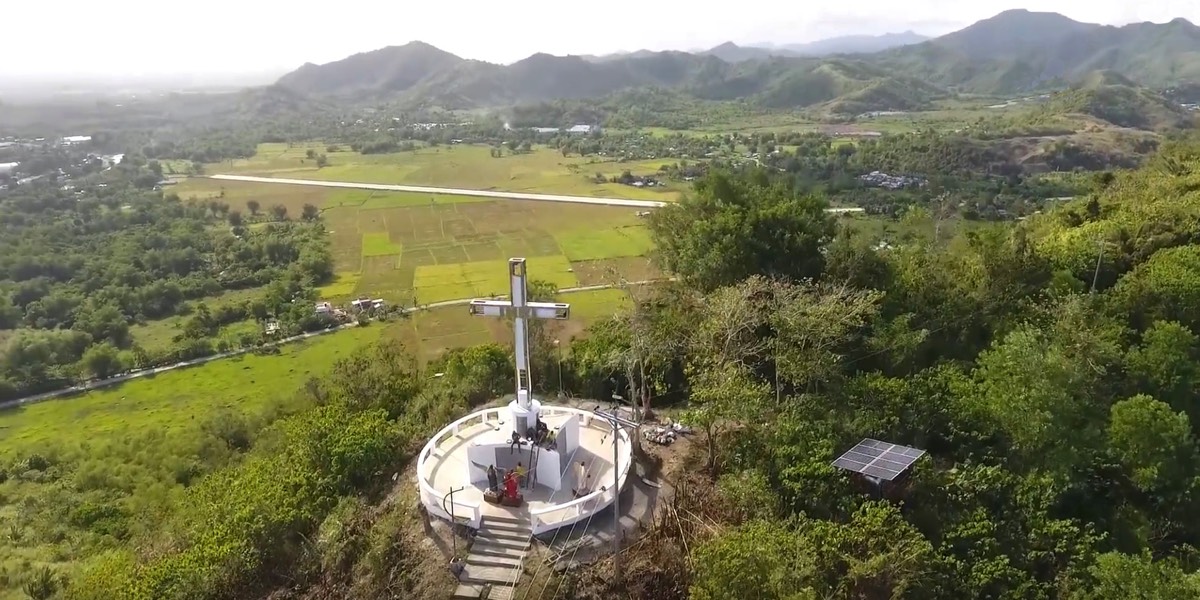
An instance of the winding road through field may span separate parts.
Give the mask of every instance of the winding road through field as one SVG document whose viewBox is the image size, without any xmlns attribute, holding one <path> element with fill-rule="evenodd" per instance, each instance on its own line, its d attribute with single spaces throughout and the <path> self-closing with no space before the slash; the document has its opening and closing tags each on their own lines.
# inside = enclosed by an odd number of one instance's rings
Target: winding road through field
<svg viewBox="0 0 1200 600">
<path fill-rule="evenodd" d="M 422 186 L 297 179 L 236 175 L 210 175 L 210 179 L 230 181 L 357 189 L 481 197 L 501 199 L 539 201 L 639 208 L 656 208 L 664 206 L 666 202 L 630 199 L 548 194 Z M 826 210 L 832 213 L 861 213 L 864 209 L 855 207 L 834 207 Z"/>
<path fill-rule="evenodd" d="M 18 399 L 0 402 L 0 410 L 8 409 L 99 389 L 143 377 L 151 376 L 176 369 L 198 365 L 251 352 L 261 347 L 277 346 L 328 334 L 358 325 L 356 321 L 339 326 L 289 337 L 269 342 L 260 347 L 244 348 L 162 366 L 133 371 L 107 379 L 86 382 L 58 390 L 33 395 Z M 466 298 L 439 302 L 403 309 L 404 314 L 443 307 L 469 304 L 475 298 Z M 615 288 L 616 284 L 602 284 L 562 289 L 558 291 L 565 294 Z M 645 285 L 666 280 L 664 279 L 627 282 L 622 285 Z"/>
</svg>

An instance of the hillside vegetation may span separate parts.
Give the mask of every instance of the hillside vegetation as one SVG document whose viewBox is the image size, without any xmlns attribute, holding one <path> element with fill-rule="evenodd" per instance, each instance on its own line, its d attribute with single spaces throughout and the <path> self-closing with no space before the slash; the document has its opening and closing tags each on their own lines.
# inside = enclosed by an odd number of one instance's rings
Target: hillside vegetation
<svg viewBox="0 0 1200 600">
<path fill-rule="evenodd" d="M 678 482 L 676 508 L 648 525 L 647 539 L 627 549 L 628 567 L 621 594 L 637 598 L 799 598 L 931 600 L 988 597 L 1078 600 L 1197 597 L 1200 581 L 1187 557 L 1200 542 L 1196 514 L 1199 474 L 1200 257 L 1194 244 L 1200 230 L 1200 143 L 1170 143 L 1142 169 L 1097 177 L 1097 191 L 1025 221 L 940 235 L 936 227 L 916 228 L 894 248 L 879 248 L 824 212 L 825 201 L 760 172 L 710 172 L 688 198 L 651 214 L 650 227 L 662 266 L 678 276 L 678 282 L 647 291 L 575 340 L 562 366 L 565 389 L 594 398 L 618 392 L 652 412 L 671 411 L 697 428 L 693 469 Z M 371 351 L 358 351 L 307 381 L 295 381 L 296 398 L 260 416 L 239 416 L 236 409 L 216 420 L 185 425 L 167 463 L 107 451 L 86 462 L 80 452 L 41 454 L 36 443 L 0 440 L 7 493 L 38 498 L 20 508 L 39 519 L 7 520 L 33 548 L 78 538 L 64 561 L 42 561 L 10 580 L 64 599 L 172 599 L 442 597 L 450 581 L 427 579 L 430 544 L 410 532 L 423 516 L 411 510 L 412 482 L 403 469 L 430 431 L 507 387 L 513 375 L 505 350 L 489 346 L 454 351 L 429 368 L 446 375 L 430 379 L 405 349 L 386 342 Z M 927 450 L 908 480 L 880 496 L 829 463 L 864 436 Z M 604 563 L 563 575 L 573 598 L 612 598 Z M 546 381 L 554 355 L 542 341 L 535 380 Z M 131 491 L 120 473 L 136 462 L 140 486 Z"/>
<path fill-rule="evenodd" d="M 1091 116 L 1119 127 L 1153 130 L 1167 130 L 1194 126 L 1196 115 L 1181 108 L 1179 103 L 1168 100 L 1161 95 L 1134 85 L 1127 79 L 1108 71 L 1091 73 L 1081 84 L 1062 92 L 1055 93 L 1045 107 L 1044 112 L 1066 114 L 1077 113 Z"/>
</svg>

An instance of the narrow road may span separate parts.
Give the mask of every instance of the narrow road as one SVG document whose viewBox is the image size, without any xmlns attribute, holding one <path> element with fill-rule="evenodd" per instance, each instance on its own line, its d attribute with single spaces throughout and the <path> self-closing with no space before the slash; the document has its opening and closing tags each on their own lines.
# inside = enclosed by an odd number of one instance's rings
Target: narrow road
<svg viewBox="0 0 1200 600">
<path fill-rule="evenodd" d="M 328 334 L 359 325 L 356 321 L 331 328 L 302 334 L 268 342 L 258 347 L 244 348 L 189 360 L 173 364 L 133 371 L 107 379 L 81 383 L 65 388 L 33 395 L 22 398 L 0 402 L 0 410 L 12 408 L 94 390 L 118 384 L 134 379 L 155 375 L 176 369 L 198 365 L 251 352 L 261 347 L 277 346 Z M 403 314 L 410 314 L 420 311 L 444 307 L 469 304 L 475 297 L 437 302 L 403 309 Z M 560 289 L 559 293 L 564 294 L 609 289 L 617 286 L 613 283 Z M 644 285 L 664 281 L 663 279 L 628 282 L 624 285 Z"/>
<path fill-rule="evenodd" d="M 453 195 L 518 200 L 524 200 L 641 208 L 658 208 L 668 203 L 656 201 L 614 198 L 602 198 L 583 196 L 546 194 L 422 186 L 296 179 L 235 175 L 212 175 L 207 177 L 216 180 L 341 188 Z M 832 213 L 861 213 L 864 209 L 855 207 L 835 207 L 826 210 Z"/>
</svg>

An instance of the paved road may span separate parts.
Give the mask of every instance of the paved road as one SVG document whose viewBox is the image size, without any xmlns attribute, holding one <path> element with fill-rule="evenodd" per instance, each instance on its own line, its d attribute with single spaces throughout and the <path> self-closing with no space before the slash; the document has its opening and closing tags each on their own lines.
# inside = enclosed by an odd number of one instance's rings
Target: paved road
<svg viewBox="0 0 1200 600">
<path fill-rule="evenodd" d="M 582 196 L 545 194 L 438 187 L 313 180 L 234 175 L 212 175 L 208 178 L 217 180 L 343 188 L 453 195 L 519 200 L 525 200 L 642 208 L 655 208 L 664 206 L 665 202 L 616 198 L 602 198 Z M 829 208 L 828 212 L 839 213 L 854 213 L 863 212 L 862 208 L 849 207 Z"/>
<path fill-rule="evenodd" d="M 80 383 L 67 388 L 33 395 L 18 399 L 0 402 L 0 410 L 12 408 L 103 388 L 134 379 L 150 376 L 181 368 L 198 365 L 251 352 L 257 348 L 244 348 L 167 365 L 135 371 L 107 379 Z M 328 329 L 306 333 L 265 343 L 263 347 L 277 346 L 328 334 L 358 325 L 356 321 Z M 443 307 L 469 304 L 473 298 L 437 302 L 404 309 L 403 314 L 409 314 L 419 311 Z M 560 289 L 560 293 L 572 293 L 608 289 L 616 286 L 609 284 L 595 285 Z M 628 285 L 643 285 L 662 280 L 645 280 L 626 283 Z"/>
</svg>

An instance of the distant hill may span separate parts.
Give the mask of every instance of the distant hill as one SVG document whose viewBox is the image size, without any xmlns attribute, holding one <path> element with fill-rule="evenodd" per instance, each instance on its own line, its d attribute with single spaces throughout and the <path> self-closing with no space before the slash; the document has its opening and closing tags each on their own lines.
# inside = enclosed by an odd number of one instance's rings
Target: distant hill
<svg viewBox="0 0 1200 600">
<path fill-rule="evenodd" d="M 757 47 L 742 47 L 731 42 L 727 42 L 700 53 L 702 55 L 713 56 L 729 63 L 767 59 L 774 56 L 789 56 L 790 52 Z"/>
<path fill-rule="evenodd" d="M 809 43 L 783 45 L 781 49 L 799 56 L 824 56 L 836 54 L 859 54 L 874 53 L 898 47 L 920 43 L 931 38 L 909 31 L 899 33 L 890 33 L 877 36 L 861 35 L 844 36 L 820 40 Z"/>
<path fill-rule="evenodd" d="M 974 60 L 993 60 L 1016 57 L 1049 49 L 1074 35 L 1099 29 L 1100 25 L 1081 23 L 1059 14 L 1046 12 L 1035 12 L 1019 9 L 1003 12 L 993 17 L 973 24 L 961 30 L 936 38 L 931 43 Z"/>
<path fill-rule="evenodd" d="M 277 84 L 282 87 L 303 93 L 322 94 L 343 94 L 386 91 L 405 91 L 421 81 L 439 72 L 454 68 L 468 61 L 423 42 L 415 41 L 401 46 L 392 46 L 373 51 L 356 54 L 341 60 L 321 65 L 308 63 L 279 79 Z"/>
<path fill-rule="evenodd" d="M 560 99 L 597 98 L 625 90 L 649 87 L 678 89 L 700 99 L 717 100 L 751 99 L 765 106 L 783 108 L 806 107 L 831 102 L 846 94 L 858 94 L 853 105 L 871 110 L 918 108 L 942 93 L 938 88 L 907 77 L 894 77 L 882 69 L 860 61 L 769 57 L 761 59 L 737 60 L 734 56 L 677 52 L 638 52 L 619 58 L 596 59 L 577 56 L 562 57 L 539 53 L 508 66 L 465 60 L 417 41 L 406 46 L 385 48 L 324 65 L 306 65 L 279 80 L 278 87 L 306 94 L 360 99 L 401 98 L 416 103 L 452 108 L 500 106 Z M 719 54 L 741 50 L 730 43 Z M 867 93 L 880 87 L 890 89 L 889 93 Z M 902 105 L 877 104 L 893 98 Z"/>
<path fill-rule="evenodd" d="M 807 43 L 789 44 L 761 44 L 739 45 L 732 42 L 726 42 L 707 50 L 692 52 L 696 54 L 714 56 L 724 61 L 732 63 L 753 60 L 761 60 L 773 57 L 816 57 L 840 54 L 869 54 L 897 47 L 919 43 L 931 38 L 909 31 L 900 33 L 890 33 L 876 36 L 868 35 L 853 35 L 830 38 Z M 600 62 L 623 58 L 643 57 L 654 53 L 646 49 L 631 53 L 625 52 L 599 56 L 589 56 L 583 57 L 594 62 Z"/>
<path fill-rule="evenodd" d="M 1005 12 L 956 32 L 922 43 L 886 51 L 870 58 L 880 64 L 940 86 L 977 93 L 1006 94 L 1065 86 L 1097 70 L 1110 70 L 1144 86 L 1163 87 L 1187 81 L 1200 81 L 1200 28 L 1182 19 L 1163 24 L 1143 23 L 1117 27 L 1080 23 L 1058 14 L 1014 10 Z"/>
<path fill-rule="evenodd" d="M 364 53 L 323 65 L 307 64 L 279 79 L 278 87 L 301 94 L 368 101 L 382 99 L 453 108 L 475 108 L 564 99 L 596 98 L 636 88 L 663 88 L 687 93 L 697 99 L 726 100 L 743 99 L 767 107 L 790 108 L 817 107 L 842 114 L 886 109 L 913 110 L 927 106 L 932 99 L 954 92 L 1003 95 L 1068 88 L 1101 71 L 1106 83 L 1086 90 L 1097 100 L 1118 93 L 1111 86 L 1166 88 L 1200 80 L 1200 29 L 1181 18 L 1166 24 L 1146 23 L 1117 27 L 1080 23 L 1058 14 L 1012 10 L 939 38 L 913 43 L 921 37 L 910 32 L 888 36 L 856 36 L 785 48 L 742 47 L 729 42 L 699 53 L 642 51 L 602 57 L 558 56 L 540 53 L 508 66 L 464 59 L 419 41 Z M 798 52 L 851 52 L 871 45 L 906 44 L 871 54 L 844 54 L 820 57 L 800 57 Z M 1168 122 L 1152 117 L 1142 123 Z"/>
<path fill-rule="evenodd" d="M 1159 94 L 1136 85 L 1126 77 L 1109 71 L 1097 71 L 1089 74 L 1077 85 L 1067 90 L 1054 93 L 1042 110 L 1050 113 L 1087 115 L 1121 127 L 1149 130 L 1157 130 L 1192 127 L 1195 122 L 1195 116 L 1182 108 L 1177 102 L 1171 101 Z"/>
</svg>

